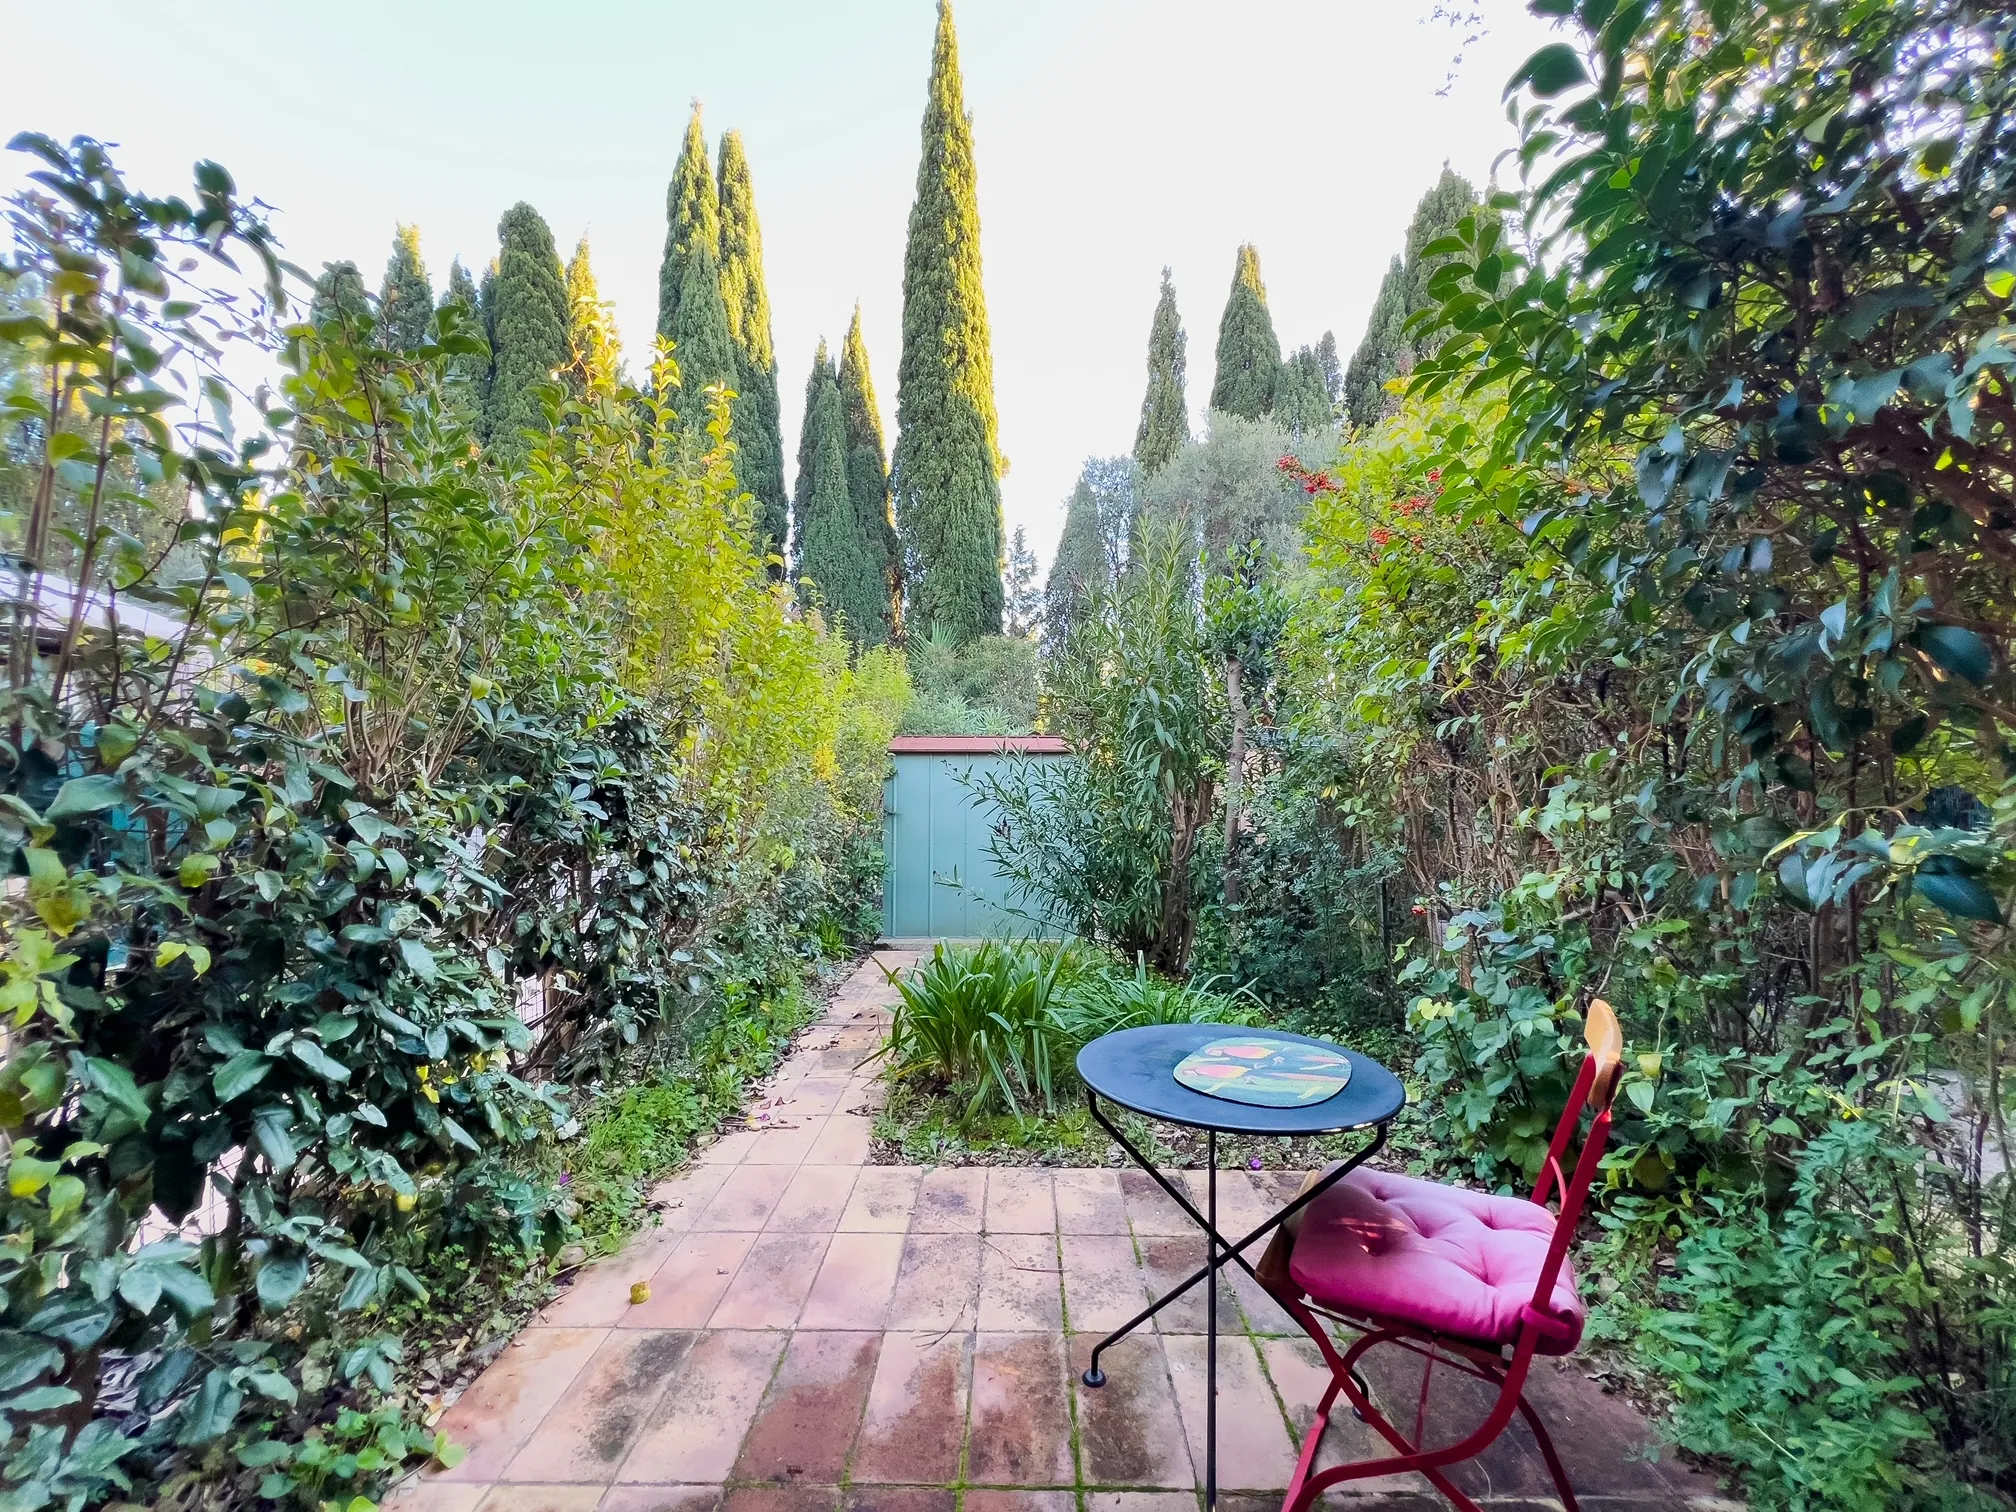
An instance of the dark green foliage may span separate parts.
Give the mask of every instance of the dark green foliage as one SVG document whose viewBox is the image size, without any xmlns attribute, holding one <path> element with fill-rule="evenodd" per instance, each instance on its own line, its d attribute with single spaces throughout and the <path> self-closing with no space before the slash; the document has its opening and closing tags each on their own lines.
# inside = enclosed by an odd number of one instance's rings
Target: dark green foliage
<svg viewBox="0 0 2016 1512">
<path fill-rule="evenodd" d="M 1043 644 L 1047 653 L 1056 653 L 1066 645 L 1096 599 L 1111 591 L 1125 562 L 1128 542 L 1133 527 L 1140 468 L 1131 458 L 1088 459 L 1066 505 L 1066 515 L 1044 592 Z"/>
<path fill-rule="evenodd" d="M 339 318 L 363 340 L 369 333 L 365 326 L 372 318 L 371 303 L 355 262 L 344 260 L 328 264 L 316 282 L 308 316 L 310 322 L 319 326 Z"/>
<path fill-rule="evenodd" d="M 1338 407 L 1342 404 L 1344 379 L 1334 332 L 1326 330 L 1315 347 L 1315 355 L 1322 378 L 1324 391 L 1332 407 L 1333 416 L 1339 412 Z"/>
<path fill-rule="evenodd" d="M 1411 370 L 1421 352 L 1433 349 L 1433 331 L 1408 331 L 1408 320 L 1437 303 L 1428 283 L 1445 258 L 1426 255 L 1427 247 L 1450 234 L 1479 205 L 1475 188 L 1445 165 L 1439 178 L 1418 204 L 1406 234 L 1404 256 L 1394 258 L 1382 282 L 1365 335 L 1354 355 L 1343 384 L 1347 418 L 1354 427 L 1374 423 L 1391 407 L 1384 385 Z"/>
<path fill-rule="evenodd" d="M 413 351 L 428 340 L 434 306 L 433 293 L 420 252 L 418 227 L 403 224 L 397 228 L 392 254 L 388 261 L 379 296 L 380 339 L 385 346 L 398 351 Z"/>
<path fill-rule="evenodd" d="M 1037 582 L 1039 566 L 1035 553 L 1028 544 L 1024 527 L 1017 525 L 1014 530 L 1009 547 L 1004 578 L 1005 586 L 1004 633 L 1011 638 L 1028 638 L 1039 632 L 1043 621 L 1043 596 Z"/>
<path fill-rule="evenodd" d="M 540 392 L 569 361 L 569 313 L 561 266 L 548 225 L 534 208 L 522 201 L 506 212 L 499 224 L 500 251 L 494 286 L 485 307 L 490 319 L 493 362 L 491 387 L 486 411 L 487 431 L 492 446 L 509 459 L 523 454 L 525 433 L 547 423 Z"/>
<path fill-rule="evenodd" d="M 1282 354 L 1268 309 L 1256 247 L 1246 243 L 1238 249 L 1230 292 L 1221 320 L 1216 351 L 1216 370 L 1210 407 L 1249 419 L 1258 419 L 1273 408 L 1275 387 Z"/>
<path fill-rule="evenodd" d="M 488 333 L 484 323 L 483 304 L 478 288 L 458 257 L 452 261 L 448 281 L 440 304 L 457 306 L 462 316 L 458 329 L 467 334 L 481 337 L 484 344 L 483 352 L 454 357 L 448 365 L 448 380 L 465 414 L 475 422 L 484 411 L 490 384 L 491 362 Z"/>
<path fill-rule="evenodd" d="M 838 374 L 845 430 L 849 491 L 862 526 L 863 537 L 875 553 L 883 573 L 891 627 L 895 626 L 902 601 L 902 552 L 893 517 L 889 485 L 887 451 L 857 303 L 843 347 Z"/>
<path fill-rule="evenodd" d="M 951 7 L 941 0 L 922 135 L 922 150 L 907 242 L 904 281 L 903 347 L 899 369 L 898 434 L 893 472 L 895 510 L 905 549 L 910 634 L 928 635 L 941 625 L 958 640 L 999 633 L 1002 619 L 1000 474 L 990 335 L 981 276 L 976 170 L 970 120 L 965 112 Z"/>
<path fill-rule="evenodd" d="M 1037 717 L 1041 686 L 1039 660 L 1035 645 L 1025 638 L 1006 636 L 981 637 L 960 644 L 942 631 L 928 638 L 910 638 L 906 657 L 916 697 L 905 714 L 901 734 L 1011 734 L 1032 732 Z"/>
<path fill-rule="evenodd" d="M 1186 390 L 1186 337 L 1180 322 L 1170 269 L 1163 268 L 1161 290 L 1151 326 L 1147 360 L 1148 380 L 1132 455 L 1144 473 L 1152 473 L 1167 463 L 1190 437 Z"/>
<path fill-rule="evenodd" d="M 786 546 L 788 523 L 781 436 L 781 420 L 771 311 L 764 274 L 761 233 L 748 163 L 739 133 L 731 130 L 720 140 L 718 194 L 721 225 L 720 274 L 730 339 L 735 355 L 738 398 L 732 408 L 731 433 L 738 449 L 737 477 L 756 500 L 756 526 L 767 549 L 781 556 Z"/>
<path fill-rule="evenodd" d="M 1277 379 L 1273 418 L 1292 438 L 1300 439 L 1328 429 L 1335 421 L 1321 358 L 1314 347 L 1299 348 L 1284 364 Z"/>
<path fill-rule="evenodd" d="M 682 414 L 696 428 L 706 421 L 700 394 L 717 383 L 734 389 L 741 379 L 735 342 L 721 276 L 723 233 L 718 184 L 709 159 L 699 107 L 696 101 L 667 196 L 667 235 L 660 269 L 658 335 L 672 341 L 683 393 Z"/>
<path fill-rule="evenodd" d="M 797 523 L 796 572 L 813 585 L 814 594 L 830 616 L 836 617 L 856 648 L 886 643 L 890 633 L 887 579 L 878 553 L 864 531 L 849 490 L 844 415 L 837 375 L 822 340 L 808 380 L 794 501 Z"/>
</svg>

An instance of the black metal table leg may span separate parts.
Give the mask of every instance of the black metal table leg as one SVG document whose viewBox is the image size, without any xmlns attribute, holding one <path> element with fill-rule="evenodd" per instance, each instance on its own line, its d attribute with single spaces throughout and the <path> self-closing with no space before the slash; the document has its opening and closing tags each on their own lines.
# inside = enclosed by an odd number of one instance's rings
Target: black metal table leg
<svg viewBox="0 0 2016 1512">
<path fill-rule="evenodd" d="M 1216 1130 L 1207 1131 L 1208 1166 L 1207 1187 L 1207 1282 L 1207 1377 L 1206 1432 L 1207 1442 L 1205 1504 L 1206 1512 L 1216 1512 L 1216 1471 L 1217 1319 L 1218 1291 L 1216 1276 L 1220 1240 L 1217 1230 L 1216 1179 L 1217 1175 Z"/>
<path fill-rule="evenodd" d="M 1377 1153 L 1387 1141 L 1387 1127 L 1382 1123 L 1374 1126 L 1374 1137 L 1366 1146 L 1237 1241 L 1228 1241 L 1216 1232 L 1215 1215 L 1209 1220 L 1113 1124 L 1101 1110 L 1098 1097 L 1088 1087 L 1088 1103 L 1092 1117 L 1144 1172 L 1152 1177 L 1200 1228 L 1217 1241 L 1208 1263 L 1095 1344 L 1081 1380 L 1089 1387 L 1102 1387 L 1106 1380 L 1099 1363 L 1102 1353 L 1228 1262 L 1235 1262 L 1258 1282 L 1258 1277 L 1243 1251 L 1319 1197 L 1325 1190 Z"/>
</svg>

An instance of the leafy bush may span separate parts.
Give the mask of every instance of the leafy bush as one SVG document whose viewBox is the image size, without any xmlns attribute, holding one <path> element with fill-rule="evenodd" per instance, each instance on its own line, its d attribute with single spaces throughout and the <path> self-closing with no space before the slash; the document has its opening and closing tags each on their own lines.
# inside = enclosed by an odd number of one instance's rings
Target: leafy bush
<svg viewBox="0 0 2016 1512">
<path fill-rule="evenodd" d="M 961 644 L 940 629 L 927 639 L 913 641 L 908 657 L 918 696 L 904 715 L 902 734 L 1015 734 L 1033 731 L 1038 713 L 1038 654 L 1034 641 L 1018 636 L 984 636 Z"/>
<path fill-rule="evenodd" d="M 1249 999 L 1157 979 L 1138 958 L 1131 973 L 1111 972 L 1081 944 L 987 941 L 976 947 L 936 946 L 929 961 L 891 979 L 899 994 L 886 1051 L 895 1077 L 920 1079 L 947 1088 L 961 1104 L 963 1122 L 997 1110 L 1019 1118 L 1026 1111 L 1053 1113 L 1060 1088 L 1075 1080 L 1072 1061 L 1081 1046 L 1113 1030 L 1154 1023 L 1255 1021 L 1257 1006 Z"/>
<path fill-rule="evenodd" d="M 396 1420 L 407 1336 L 458 1306 L 480 1310 L 576 1235 L 581 1206 L 555 1179 L 580 1120 L 564 1088 L 684 1057 L 705 1070 L 701 1106 L 721 1109 L 752 1061 L 703 1038 L 770 1033 L 735 981 L 797 972 L 820 919 L 852 919 L 889 723 L 849 689 L 864 676 L 768 580 L 731 467 L 725 405 L 682 425 L 671 367 L 660 360 L 649 397 L 605 381 L 570 400 L 555 389 L 521 471 L 506 471 L 470 435 L 447 369 L 483 348 L 451 306 L 412 353 L 378 347 L 371 301 L 331 301 L 306 323 L 267 230 L 213 163 L 186 200 L 135 194 L 96 144 L 25 138 L 36 186 L 15 198 L 7 283 L 25 313 L 0 326 L 8 473 L 10 545 L 0 851 L 19 880 L 0 905 L 0 980 L 13 1018 L 0 1077 L 0 1121 L 10 1140 L 0 1323 L 0 1479 L 19 1512 L 214 1483 L 229 1497 L 283 1474 L 299 1498 L 349 1493 L 435 1442 Z M 234 419 L 219 354 L 242 342 L 282 365 L 282 394 Z M 630 1145 L 610 1132 L 589 1162 L 610 1186 L 671 1152 L 670 1137 Z M 352 1408 L 317 1440 L 302 1431 Z"/>
</svg>

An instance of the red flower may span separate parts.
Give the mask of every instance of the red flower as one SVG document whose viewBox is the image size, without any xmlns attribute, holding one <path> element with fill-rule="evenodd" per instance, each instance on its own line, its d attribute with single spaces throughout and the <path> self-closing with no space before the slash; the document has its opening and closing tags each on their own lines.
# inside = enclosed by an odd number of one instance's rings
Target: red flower
<svg viewBox="0 0 2016 1512">
<path fill-rule="evenodd" d="M 1441 469 L 1431 469 L 1427 476 L 1427 481 L 1431 484 L 1439 484 L 1441 477 Z"/>
<path fill-rule="evenodd" d="M 1371 528 L 1369 535 L 1371 541 L 1375 546 L 1383 549 L 1391 541 L 1393 533 L 1385 527 L 1377 526 Z"/>
</svg>

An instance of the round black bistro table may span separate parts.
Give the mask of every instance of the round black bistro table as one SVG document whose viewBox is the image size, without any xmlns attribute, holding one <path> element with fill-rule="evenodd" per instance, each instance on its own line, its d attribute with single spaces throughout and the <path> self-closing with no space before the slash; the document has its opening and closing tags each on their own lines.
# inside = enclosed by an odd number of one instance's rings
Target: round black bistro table
<svg viewBox="0 0 2016 1512">
<path fill-rule="evenodd" d="M 1230 1262 L 1255 1275 L 1243 1252 L 1380 1149 L 1386 1140 L 1386 1125 L 1406 1103 L 1400 1080 L 1383 1066 L 1340 1045 L 1286 1032 L 1216 1024 L 1167 1024 L 1118 1030 L 1089 1043 L 1079 1053 L 1076 1067 L 1087 1088 L 1091 1115 L 1197 1224 L 1206 1237 L 1207 1257 L 1203 1267 L 1097 1344 L 1082 1380 L 1095 1389 L 1106 1382 L 1098 1361 L 1105 1350 L 1207 1277 L 1206 1509 L 1216 1504 L 1216 1373 L 1217 1271 Z M 1242 1238 L 1229 1241 L 1217 1230 L 1217 1134 L 1308 1136 L 1364 1129 L 1374 1131 L 1365 1147 Z M 1183 1059 L 1212 1041 L 1232 1036 L 1314 1045 L 1343 1053 L 1352 1067 L 1344 1088 L 1317 1103 L 1292 1107 L 1259 1107 L 1208 1095 L 1178 1083 L 1173 1071 Z M 1188 1197 L 1130 1142 L 1101 1110 L 1101 1099 L 1149 1118 L 1207 1132 L 1208 1164 L 1206 1212 L 1200 1213 Z"/>
</svg>

